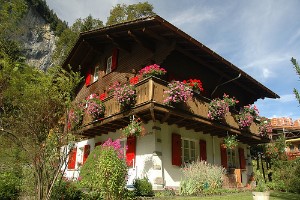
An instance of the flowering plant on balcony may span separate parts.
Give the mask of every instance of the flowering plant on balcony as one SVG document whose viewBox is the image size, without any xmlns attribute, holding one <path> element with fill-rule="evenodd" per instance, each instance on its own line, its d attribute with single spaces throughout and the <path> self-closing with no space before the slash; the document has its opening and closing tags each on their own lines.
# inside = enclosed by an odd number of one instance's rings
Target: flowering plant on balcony
<svg viewBox="0 0 300 200">
<path fill-rule="evenodd" d="M 272 133 L 272 129 L 271 122 L 269 119 L 265 117 L 262 117 L 259 119 L 260 121 L 259 125 L 258 123 L 259 128 L 259 132 L 261 136 L 267 136 L 267 135 Z"/>
<path fill-rule="evenodd" d="M 121 85 L 120 83 L 115 83 L 109 90 L 113 92 L 114 98 L 120 103 L 121 107 L 122 110 L 131 109 L 129 108 L 133 107 L 136 102 L 136 93 L 134 85 L 126 84 Z"/>
<path fill-rule="evenodd" d="M 279 150 L 275 143 L 270 143 L 266 145 L 266 149 L 265 151 L 266 157 L 271 158 L 278 158 L 279 154 Z"/>
<path fill-rule="evenodd" d="M 160 76 L 165 74 L 166 72 L 166 70 L 165 69 L 160 67 L 159 65 L 155 64 L 151 65 L 145 67 L 139 71 L 139 74 L 144 78 L 146 78 L 150 76 Z"/>
<path fill-rule="evenodd" d="M 235 99 L 235 97 L 230 98 L 229 95 L 225 94 L 224 94 L 222 99 L 218 98 L 213 99 L 210 103 L 208 109 L 208 118 L 212 120 L 222 120 L 227 112 L 229 112 L 229 107 L 234 106 L 239 102 L 239 101 Z"/>
<path fill-rule="evenodd" d="M 185 79 L 183 82 L 183 83 L 187 84 L 193 91 L 194 92 L 199 94 L 204 90 L 202 86 L 202 82 L 198 79 L 190 79 L 186 81 Z"/>
<path fill-rule="evenodd" d="M 69 110 L 68 117 L 68 129 L 78 129 L 82 123 L 83 119 L 83 105 L 80 103 L 78 103 L 78 104 L 74 106 L 74 107 Z"/>
<path fill-rule="evenodd" d="M 251 123 L 252 125 L 253 120 L 259 116 L 259 112 L 256 106 L 254 105 L 250 105 L 250 104 L 241 108 L 238 115 L 236 115 L 236 120 L 237 120 L 240 127 L 243 128 L 250 127 Z"/>
<path fill-rule="evenodd" d="M 142 127 L 140 118 L 135 119 L 133 115 L 130 119 L 130 123 L 124 128 L 123 127 L 122 132 L 126 137 L 133 136 L 142 136 L 143 134 L 143 129 Z"/>
<path fill-rule="evenodd" d="M 132 77 L 129 81 L 131 85 L 136 85 L 139 81 L 139 77 L 137 76 L 133 76 L 135 77 Z"/>
<path fill-rule="evenodd" d="M 238 143 L 237 136 L 235 135 L 227 135 L 229 136 L 225 137 L 223 143 L 224 141 L 223 146 L 224 148 L 233 149 L 236 147 L 237 147 Z"/>
<path fill-rule="evenodd" d="M 185 83 L 178 81 L 173 81 L 167 85 L 169 90 L 167 90 L 163 93 L 168 94 L 168 96 L 163 102 L 166 104 L 170 105 L 176 103 L 185 102 L 190 98 L 193 96 L 192 89 L 185 84 Z"/>
<path fill-rule="evenodd" d="M 86 100 L 86 113 L 92 116 L 93 120 L 99 119 L 104 117 L 105 109 L 104 103 L 100 100 L 100 96 L 99 96 L 96 94 L 91 94 Z"/>
</svg>

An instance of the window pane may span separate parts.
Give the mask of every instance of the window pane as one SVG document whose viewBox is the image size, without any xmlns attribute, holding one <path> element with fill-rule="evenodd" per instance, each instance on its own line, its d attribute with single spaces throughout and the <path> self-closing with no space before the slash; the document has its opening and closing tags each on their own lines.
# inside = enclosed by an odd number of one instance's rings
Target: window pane
<svg viewBox="0 0 300 200">
<path fill-rule="evenodd" d="M 194 141 L 190 141 L 190 147 L 191 149 L 195 149 L 195 142 Z"/>
<path fill-rule="evenodd" d="M 107 60 L 106 74 L 111 72 L 112 60 L 112 56 L 110 56 Z"/>
</svg>

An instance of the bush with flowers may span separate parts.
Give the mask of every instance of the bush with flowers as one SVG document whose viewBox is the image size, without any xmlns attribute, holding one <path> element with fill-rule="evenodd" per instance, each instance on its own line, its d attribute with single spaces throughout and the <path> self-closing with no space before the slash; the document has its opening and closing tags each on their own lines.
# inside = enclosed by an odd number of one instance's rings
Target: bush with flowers
<svg viewBox="0 0 300 200">
<path fill-rule="evenodd" d="M 227 112 L 229 112 L 229 107 L 235 106 L 239 101 L 235 99 L 235 97 L 230 98 L 229 95 L 225 94 L 224 94 L 222 99 L 218 98 L 213 99 L 210 103 L 209 105 L 208 112 L 208 118 L 212 120 L 222 120 Z"/>
<path fill-rule="evenodd" d="M 250 127 L 250 126 L 254 120 L 255 119 L 259 116 L 259 112 L 256 106 L 254 105 L 250 105 L 250 104 L 241 108 L 238 115 L 236 115 L 236 120 L 237 120 L 240 127 L 243 128 Z"/>
<path fill-rule="evenodd" d="M 69 110 L 68 117 L 68 129 L 77 129 L 81 126 L 83 119 L 83 105 L 80 103 L 79 103 L 74 106 L 74 107 Z"/>
<path fill-rule="evenodd" d="M 268 118 L 264 117 L 262 117 L 258 120 L 260 120 L 259 127 L 259 134 L 262 136 L 266 136 L 272 133 L 272 127 L 271 122 Z"/>
<path fill-rule="evenodd" d="M 115 99 L 119 102 L 121 106 L 121 110 L 124 110 L 129 109 L 135 105 L 136 101 L 136 93 L 134 85 L 128 84 L 123 84 L 123 85 L 117 82 L 113 84 L 113 86 L 109 88 L 109 91 L 113 93 Z"/>
<path fill-rule="evenodd" d="M 143 133 L 143 129 L 142 127 L 140 118 L 135 119 L 133 115 L 130 119 L 130 123 L 124 128 L 123 127 L 122 132 L 126 137 L 133 136 L 141 136 Z"/>
<path fill-rule="evenodd" d="M 150 65 L 145 67 L 139 71 L 139 75 L 140 75 L 144 78 L 146 78 L 150 76 L 161 76 L 165 74 L 166 74 L 167 71 L 163 68 L 162 69 L 159 65 L 155 64 L 152 64 L 154 65 Z"/>
<path fill-rule="evenodd" d="M 184 83 L 179 81 L 172 81 L 172 82 L 168 84 L 168 90 L 167 90 L 163 93 L 168 94 L 168 96 L 163 102 L 168 105 L 177 104 L 175 103 L 185 102 L 194 95 L 191 88 Z"/>
<path fill-rule="evenodd" d="M 91 94 L 86 100 L 86 113 L 92 116 L 93 120 L 99 119 L 104 117 L 105 109 L 104 103 L 100 100 L 100 96 L 96 94 Z"/>
<path fill-rule="evenodd" d="M 110 138 L 100 146 L 97 146 L 90 154 L 80 171 L 80 178 L 79 185 L 85 188 L 88 188 L 95 192 L 101 193 L 103 199 L 124 199 L 127 171 L 127 167 L 124 154 L 124 148 L 122 147 L 119 139 L 112 141 Z"/>
<path fill-rule="evenodd" d="M 191 86 L 192 91 L 195 93 L 199 94 L 204 90 L 202 86 L 202 82 L 198 79 L 190 79 L 188 80 L 184 80 L 183 83 L 187 84 L 190 88 Z"/>
</svg>

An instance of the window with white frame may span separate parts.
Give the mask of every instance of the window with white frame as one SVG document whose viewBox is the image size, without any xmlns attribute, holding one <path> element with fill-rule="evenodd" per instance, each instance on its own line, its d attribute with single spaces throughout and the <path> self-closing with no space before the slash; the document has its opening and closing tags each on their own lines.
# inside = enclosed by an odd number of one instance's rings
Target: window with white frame
<svg viewBox="0 0 300 200">
<path fill-rule="evenodd" d="M 228 167 L 231 168 L 235 168 L 236 166 L 236 153 L 235 149 L 231 149 L 227 148 L 227 155 Z"/>
<path fill-rule="evenodd" d="M 112 56 L 108 57 L 107 59 L 106 66 L 107 64 L 106 69 L 106 74 L 110 73 L 111 72 L 112 64 Z"/>
<path fill-rule="evenodd" d="M 196 160 L 196 147 L 195 149 L 196 144 L 195 140 L 188 139 L 184 138 L 183 137 L 181 141 L 182 157 L 182 163 L 188 163 L 192 162 Z"/>
<path fill-rule="evenodd" d="M 100 69 L 99 65 L 96 65 L 94 69 L 93 80 L 93 82 L 96 82 L 98 80 L 99 76 L 99 67 Z"/>
</svg>

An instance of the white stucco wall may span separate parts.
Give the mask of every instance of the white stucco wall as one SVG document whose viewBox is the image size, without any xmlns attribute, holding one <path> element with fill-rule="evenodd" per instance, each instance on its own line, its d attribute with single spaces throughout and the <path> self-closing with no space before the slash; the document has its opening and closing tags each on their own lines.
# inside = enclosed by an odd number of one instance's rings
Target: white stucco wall
<svg viewBox="0 0 300 200">
<path fill-rule="evenodd" d="M 215 136 L 211 136 L 210 134 L 204 134 L 201 132 L 196 132 L 192 130 L 187 130 L 184 128 L 180 128 L 176 125 L 161 124 L 158 122 L 151 122 L 143 125 L 146 131 L 146 135 L 137 138 L 136 149 L 135 167 L 130 169 L 131 177 L 138 178 L 148 177 L 149 181 L 153 184 L 154 189 L 160 189 L 165 186 L 178 187 L 181 179 L 181 167 L 172 165 L 172 133 L 180 134 L 182 138 L 185 138 L 195 140 L 196 157 L 199 157 L 200 153 L 199 140 L 202 139 L 206 141 L 207 149 L 207 162 L 218 165 L 221 165 L 220 145 L 223 139 Z M 82 162 L 84 145 L 90 144 L 92 151 L 94 148 L 95 143 L 100 141 L 103 142 L 110 138 L 114 140 L 119 139 L 125 139 L 122 135 L 120 129 L 116 132 L 112 132 L 98 136 L 92 139 L 82 141 L 77 143 L 76 170 L 67 170 L 65 175 L 69 178 L 78 177 L 78 168 L 77 163 L 78 161 Z M 247 145 L 243 144 L 239 144 L 239 147 L 244 148 L 246 163 L 246 169 L 242 173 L 242 177 L 243 185 L 246 185 L 248 178 L 252 171 L 252 166 L 248 165 L 251 161 L 249 149 L 247 149 Z M 236 150 L 236 161 L 237 167 L 239 166 L 238 153 Z"/>
</svg>

